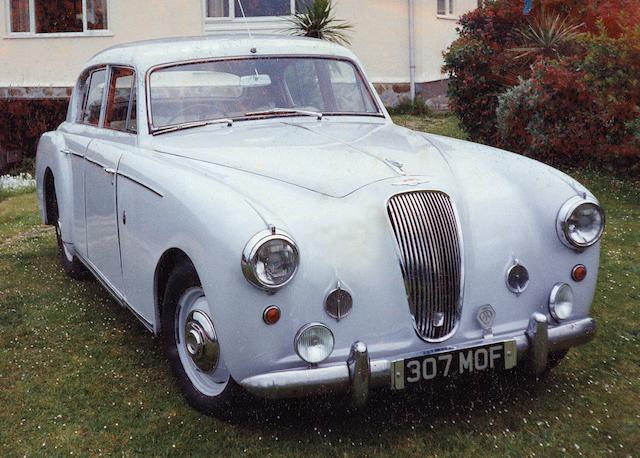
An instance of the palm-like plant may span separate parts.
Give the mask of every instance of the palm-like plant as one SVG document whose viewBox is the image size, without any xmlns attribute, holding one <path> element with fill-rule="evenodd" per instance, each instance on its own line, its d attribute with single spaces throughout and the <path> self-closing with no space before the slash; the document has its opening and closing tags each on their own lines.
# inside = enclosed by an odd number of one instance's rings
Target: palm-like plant
<svg viewBox="0 0 640 458">
<path fill-rule="evenodd" d="M 292 35 L 304 36 L 321 39 L 341 44 L 349 45 L 350 42 L 345 32 L 352 29 L 352 25 L 346 21 L 336 19 L 332 0 L 314 0 L 310 2 L 302 2 L 300 10 L 302 10 L 289 19 L 291 26 L 288 30 Z"/>
<path fill-rule="evenodd" d="M 569 52 L 571 48 L 580 34 L 580 29 L 583 24 L 571 24 L 566 17 L 562 18 L 559 14 L 548 13 L 543 10 L 539 16 L 532 21 L 523 29 L 519 31 L 522 41 L 522 46 L 510 49 L 510 51 L 518 54 L 514 59 L 533 59 L 538 56 L 549 58 L 557 58 Z"/>
</svg>

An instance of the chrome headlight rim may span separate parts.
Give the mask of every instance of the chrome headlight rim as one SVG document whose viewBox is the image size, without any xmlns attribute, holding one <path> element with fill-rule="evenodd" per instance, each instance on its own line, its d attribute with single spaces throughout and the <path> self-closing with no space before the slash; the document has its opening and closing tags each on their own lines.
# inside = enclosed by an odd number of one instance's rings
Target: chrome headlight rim
<svg viewBox="0 0 640 458">
<path fill-rule="evenodd" d="M 575 250 L 583 250 L 596 244 L 601 238 L 603 234 L 605 226 L 605 214 L 604 210 L 600 204 L 595 198 L 588 196 L 574 196 L 565 202 L 558 212 L 556 228 L 558 236 L 564 245 Z M 579 242 L 573 239 L 569 234 L 567 221 L 574 212 L 581 206 L 586 204 L 592 205 L 597 208 L 601 217 L 601 223 L 596 236 L 591 240 L 587 242 Z"/>
<path fill-rule="evenodd" d="M 335 337 L 333 333 L 329 327 L 323 323 L 319 322 L 311 322 L 304 325 L 299 329 L 294 338 L 294 349 L 299 358 L 308 364 L 315 365 L 319 364 L 325 361 L 330 357 L 333 352 L 335 348 Z M 300 340 L 304 333 L 310 329 L 315 327 L 322 328 L 328 332 L 331 338 L 331 347 L 326 356 L 321 360 L 311 362 L 304 358 L 300 351 L 299 346 Z"/>
<path fill-rule="evenodd" d="M 252 237 L 246 244 L 242 254 L 241 263 L 242 271 L 247 281 L 256 287 L 265 291 L 273 292 L 283 287 L 292 281 L 298 271 L 300 256 L 298 247 L 293 238 L 286 232 L 272 228 L 274 229 L 261 231 Z M 284 282 L 276 284 L 270 284 L 262 281 L 256 270 L 256 266 L 255 259 L 258 252 L 263 245 L 274 240 L 282 240 L 290 245 L 295 255 L 295 266 L 294 270 L 289 277 Z"/>
</svg>

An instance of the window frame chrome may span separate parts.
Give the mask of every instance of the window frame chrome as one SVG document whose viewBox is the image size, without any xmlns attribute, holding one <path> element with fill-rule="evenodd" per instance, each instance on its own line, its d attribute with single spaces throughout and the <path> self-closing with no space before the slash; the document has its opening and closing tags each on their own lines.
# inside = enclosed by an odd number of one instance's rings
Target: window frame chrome
<svg viewBox="0 0 640 458">
<path fill-rule="evenodd" d="M 197 64 L 227 61 L 262 59 L 297 58 L 326 59 L 346 62 L 351 64 L 366 88 L 376 113 L 347 112 L 329 113 L 323 113 L 323 116 L 358 116 L 367 117 L 386 118 L 385 113 L 373 91 L 370 83 L 359 64 L 348 57 L 320 54 L 268 54 L 264 55 L 243 55 L 235 56 L 193 59 L 160 64 L 152 66 L 146 71 L 145 78 L 145 99 L 148 133 L 152 135 L 169 127 L 177 127 L 185 123 L 179 123 L 172 125 L 157 127 L 153 124 L 152 108 L 150 88 L 150 82 L 151 74 L 155 71 L 167 68 Z M 249 121 L 253 120 L 264 119 L 260 117 L 238 119 L 238 121 Z"/>
</svg>

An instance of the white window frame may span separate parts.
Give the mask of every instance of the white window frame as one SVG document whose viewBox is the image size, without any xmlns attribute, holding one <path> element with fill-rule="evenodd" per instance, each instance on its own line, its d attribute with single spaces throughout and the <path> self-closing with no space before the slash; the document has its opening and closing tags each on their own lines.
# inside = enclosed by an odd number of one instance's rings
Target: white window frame
<svg viewBox="0 0 640 458">
<path fill-rule="evenodd" d="M 203 16 L 206 21 L 226 22 L 237 21 L 244 21 L 241 11 L 235 11 L 236 0 L 226 0 L 229 6 L 229 16 L 214 17 L 208 16 L 207 0 L 202 0 L 203 10 Z M 296 0 L 290 0 L 290 13 L 282 16 L 247 16 L 247 21 L 263 22 L 266 20 L 272 20 L 292 16 L 295 12 Z"/>
<path fill-rule="evenodd" d="M 35 16 L 35 0 L 29 0 L 29 13 L 30 31 L 26 32 L 12 32 L 11 15 L 11 9 L 10 0 L 5 0 L 7 34 L 5 38 L 48 38 L 71 37 L 113 36 L 110 26 L 111 18 L 111 0 L 106 0 L 107 16 L 107 29 L 91 30 L 88 29 L 87 20 L 87 0 L 82 0 L 83 32 L 68 32 L 46 33 L 37 33 L 35 30 L 36 25 Z"/>
<path fill-rule="evenodd" d="M 439 14 L 438 9 L 437 1 L 435 2 L 436 8 L 436 17 L 442 19 L 456 20 L 460 17 L 456 14 L 457 6 L 457 0 L 445 0 L 445 14 Z"/>
</svg>

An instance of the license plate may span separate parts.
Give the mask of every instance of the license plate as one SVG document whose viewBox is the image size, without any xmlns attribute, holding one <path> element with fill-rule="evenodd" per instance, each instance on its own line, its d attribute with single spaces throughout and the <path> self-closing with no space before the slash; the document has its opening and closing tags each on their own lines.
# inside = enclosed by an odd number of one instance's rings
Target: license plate
<svg viewBox="0 0 640 458">
<path fill-rule="evenodd" d="M 517 365 L 517 349 L 515 341 L 507 341 L 446 352 L 431 354 L 392 362 L 392 388 L 398 390 L 417 383 L 441 378 L 493 369 L 511 369 Z"/>
</svg>

